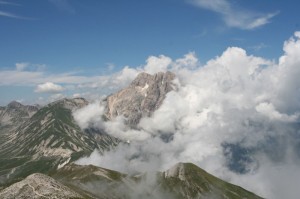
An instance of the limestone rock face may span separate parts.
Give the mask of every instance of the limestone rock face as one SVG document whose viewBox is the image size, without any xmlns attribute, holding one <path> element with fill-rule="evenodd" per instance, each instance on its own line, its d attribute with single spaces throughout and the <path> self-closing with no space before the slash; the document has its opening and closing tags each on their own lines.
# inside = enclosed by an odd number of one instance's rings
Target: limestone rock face
<svg viewBox="0 0 300 199">
<path fill-rule="evenodd" d="M 150 116 L 152 112 L 158 109 L 161 105 L 166 96 L 167 93 L 173 90 L 175 86 L 172 82 L 175 78 L 175 74 L 171 72 L 160 72 L 153 75 L 148 74 L 144 72 L 139 74 L 133 82 L 126 88 L 112 95 L 107 98 L 107 108 L 106 117 L 110 120 L 122 114 L 126 119 L 128 125 L 132 126 L 136 126 L 139 122 L 142 117 L 146 116 Z"/>
</svg>

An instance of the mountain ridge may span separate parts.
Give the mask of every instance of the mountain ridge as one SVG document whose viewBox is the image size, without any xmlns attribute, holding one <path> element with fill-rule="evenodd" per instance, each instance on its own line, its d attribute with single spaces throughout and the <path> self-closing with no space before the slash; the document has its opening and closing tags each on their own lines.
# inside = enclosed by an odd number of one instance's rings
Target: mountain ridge
<svg viewBox="0 0 300 199">
<path fill-rule="evenodd" d="M 72 115 L 72 111 L 85 106 L 89 103 L 84 98 L 77 98 L 73 99 L 64 99 L 53 102 L 41 108 L 30 118 L 26 121 L 20 124 L 20 126 L 11 131 L 6 139 L 0 142 L 1 149 L 0 152 L 0 160 L 4 163 L 0 165 L 0 186 L 3 184 L 13 182 L 18 179 L 25 177 L 29 174 L 36 172 L 47 173 L 63 166 L 69 162 L 74 161 L 83 156 L 88 155 L 97 149 L 101 152 L 115 146 L 119 142 L 117 139 L 105 134 L 101 134 L 96 131 L 83 131 L 76 123 Z"/>
<path fill-rule="evenodd" d="M 50 177 L 39 174 L 33 174 L 18 184 L 28 184 L 28 179 L 35 175 L 42 176 L 47 179 L 48 183 L 47 182 L 42 186 L 44 190 L 51 190 L 54 184 L 59 184 L 61 188 L 64 186 L 69 187 L 68 193 L 75 194 L 71 191 L 75 191 L 78 196 L 84 196 L 84 198 L 103 198 L 126 199 L 132 198 L 161 199 L 169 198 L 176 199 L 205 199 L 210 198 L 229 199 L 260 199 L 262 198 L 238 186 L 226 182 L 209 174 L 205 171 L 192 163 L 179 163 L 164 172 L 158 172 L 151 177 L 147 174 L 143 174 L 136 176 L 132 176 L 108 169 L 90 165 L 82 166 L 71 163 L 52 173 Z M 24 196 L 28 193 L 14 185 L 12 185 L 0 192 L 0 197 L 5 193 L 12 196 L 14 192 Z M 177 174 L 183 170 L 185 171 L 179 175 Z M 155 181 L 149 181 L 149 177 Z M 54 195 L 58 193 L 54 192 Z"/>
</svg>

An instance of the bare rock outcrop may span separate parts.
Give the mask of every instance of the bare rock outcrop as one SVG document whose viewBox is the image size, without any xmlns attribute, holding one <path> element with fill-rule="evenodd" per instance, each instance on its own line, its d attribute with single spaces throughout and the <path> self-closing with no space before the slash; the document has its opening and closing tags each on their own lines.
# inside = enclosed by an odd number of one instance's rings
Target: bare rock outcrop
<svg viewBox="0 0 300 199">
<path fill-rule="evenodd" d="M 25 179 L 10 186 L 0 192 L 0 198 L 13 199 L 17 199 L 30 198 L 34 199 L 55 198 L 65 199 L 76 198 L 84 198 L 79 194 L 50 177 L 43 174 L 37 173 L 36 173 L 29 176 Z"/>
<path fill-rule="evenodd" d="M 107 111 L 105 116 L 110 120 L 120 115 L 124 116 L 128 125 L 133 127 L 137 125 L 142 117 L 146 116 L 150 116 L 153 112 L 159 108 L 163 102 L 165 98 L 167 93 L 173 90 L 175 86 L 172 82 L 175 78 L 175 74 L 171 72 L 160 72 L 153 75 L 144 72 L 140 73 L 128 87 L 112 95 L 107 98 Z"/>
</svg>

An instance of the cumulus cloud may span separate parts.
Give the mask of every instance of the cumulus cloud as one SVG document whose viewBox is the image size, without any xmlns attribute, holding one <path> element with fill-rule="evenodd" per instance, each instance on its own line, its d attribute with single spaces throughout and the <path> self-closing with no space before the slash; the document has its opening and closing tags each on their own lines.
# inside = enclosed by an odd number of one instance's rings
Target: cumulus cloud
<svg viewBox="0 0 300 199">
<path fill-rule="evenodd" d="M 274 105 L 269 103 L 263 102 L 256 106 L 256 111 L 266 116 L 270 119 L 273 120 L 277 120 L 289 122 L 296 122 L 299 116 L 299 114 L 294 114 L 290 116 L 286 114 L 282 114 L 277 111 L 274 106 Z"/>
<path fill-rule="evenodd" d="M 58 94 L 52 94 L 49 99 L 46 100 L 49 100 L 45 103 L 47 103 L 59 100 L 67 97 L 65 95 L 61 93 L 56 93 Z"/>
<path fill-rule="evenodd" d="M 271 13 L 263 14 L 243 9 L 232 4 L 227 0 L 189 0 L 187 1 L 191 3 L 194 5 L 204 9 L 210 10 L 217 13 L 221 15 L 223 19 L 227 26 L 232 27 L 243 29 L 248 29 L 248 30 L 257 28 L 267 24 L 270 23 L 270 19 L 279 14 L 279 12 L 275 12 Z"/>
<path fill-rule="evenodd" d="M 25 62 L 21 63 L 16 63 L 16 70 L 18 71 L 22 71 L 29 66 L 29 63 L 23 63 Z"/>
<path fill-rule="evenodd" d="M 101 127 L 99 126 L 103 123 L 101 119 L 103 114 L 104 114 L 104 106 L 102 106 L 101 107 L 100 102 L 96 102 L 92 104 L 90 104 L 81 109 L 76 110 L 73 114 L 75 120 L 78 121 L 78 125 L 83 129 L 85 129 L 92 126 L 93 125 L 97 124 L 97 127 Z"/>
<path fill-rule="evenodd" d="M 158 56 L 160 57 L 151 56 L 147 59 L 146 63 L 147 63 L 144 68 L 144 69 L 147 73 L 152 74 L 163 71 L 167 71 L 169 66 L 170 65 L 172 61 L 171 58 L 167 57 L 163 55 Z"/>
<path fill-rule="evenodd" d="M 199 61 L 195 53 L 196 52 L 191 52 L 187 53 L 183 58 L 180 58 L 175 61 L 175 63 L 173 63 L 172 70 L 179 69 L 183 69 L 183 68 L 191 70 L 191 69 L 195 69 L 199 64 Z"/>
<path fill-rule="evenodd" d="M 120 144 L 116 148 L 101 155 L 96 151 L 89 157 L 84 158 L 78 161 L 79 164 L 91 164 L 131 173 L 167 169 L 178 162 L 192 162 L 223 179 L 227 180 L 257 193 L 264 197 L 277 199 L 284 198 L 299 198 L 299 189 L 295 186 L 286 184 L 297 184 L 300 171 L 299 167 L 300 157 L 299 121 L 300 101 L 299 87 L 300 63 L 300 33 L 296 32 L 294 36 L 285 42 L 283 47 L 284 53 L 277 62 L 247 54 L 246 50 L 236 47 L 229 47 L 219 56 L 209 61 L 205 65 L 201 65 L 194 53 L 190 53 L 179 59 L 173 60 L 164 56 L 153 58 L 142 67 L 131 72 L 130 79 L 139 71 L 171 70 L 177 74 L 178 89 L 169 93 L 160 108 L 150 117 L 142 119 L 138 125 L 137 129 L 129 129 L 124 123 L 124 118 L 120 117 L 108 122 L 100 119 L 106 105 L 97 103 L 98 108 L 83 109 L 75 117 L 81 126 L 85 128 L 89 126 L 102 128 L 109 134 L 129 142 L 129 144 Z M 227 8 L 223 1 L 219 1 L 221 7 Z"/>
<path fill-rule="evenodd" d="M 42 84 L 37 85 L 36 90 L 35 88 L 35 92 L 42 93 L 56 93 L 61 92 L 65 89 L 63 87 L 57 84 L 55 84 L 51 82 L 47 82 Z"/>
<path fill-rule="evenodd" d="M 109 133 L 113 136 L 121 139 L 126 141 L 135 140 L 144 140 L 148 138 L 149 138 L 149 134 L 145 132 L 138 130 L 136 130 L 132 129 L 125 125 L 124 117 L 120 116 L 111 121 L 104 122 L 103 120 L 103 116 L 105 112 L 105 104 L 102 102 L 97 101 L 93 103 L 92 103 L 85 107 L 74 112 L 73 113 L 74 118 L 78 123 L 78 124 L 82 129 L 86 129 L 91 127 L 93 128 L 97 128 L 102 129 Z"/>
</svg>

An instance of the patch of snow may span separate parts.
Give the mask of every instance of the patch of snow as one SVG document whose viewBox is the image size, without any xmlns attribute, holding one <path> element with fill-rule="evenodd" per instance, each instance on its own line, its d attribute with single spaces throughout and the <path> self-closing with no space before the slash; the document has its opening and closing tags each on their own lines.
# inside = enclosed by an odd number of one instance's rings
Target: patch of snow
<svg viewBox="0 0 300 199">
<path fill-rule="evenodd" d="M 48 119 L 52 117 L 52 113 L 48 113 L 50 114 L 47 114 L 43 120 L 41 120 L 41 125 L 43 125 L 48 121 L 50 120 Z"/>
<path fill-rule="evenodd" d="M 149 87 L 148 83 L 144 84 L 146 85 L 141 89 L 142 92 L 148 89 Z"/>
<path fill-rule="evenodd" d="M 108 176 L 108 172 L 104 170 L 100 169 L 92 173 L 99 176 L 102 176 L 110 180 L 112 179 Z"/>
<path fill-rule="evenodd" d="M 68 163 L 70 163 L 68 162 L 72 159 L 71 158 L 70 156 L 66 161 L 58 165 L 57 169 L 59 169 L 63 167 Z"/>
</svg>

